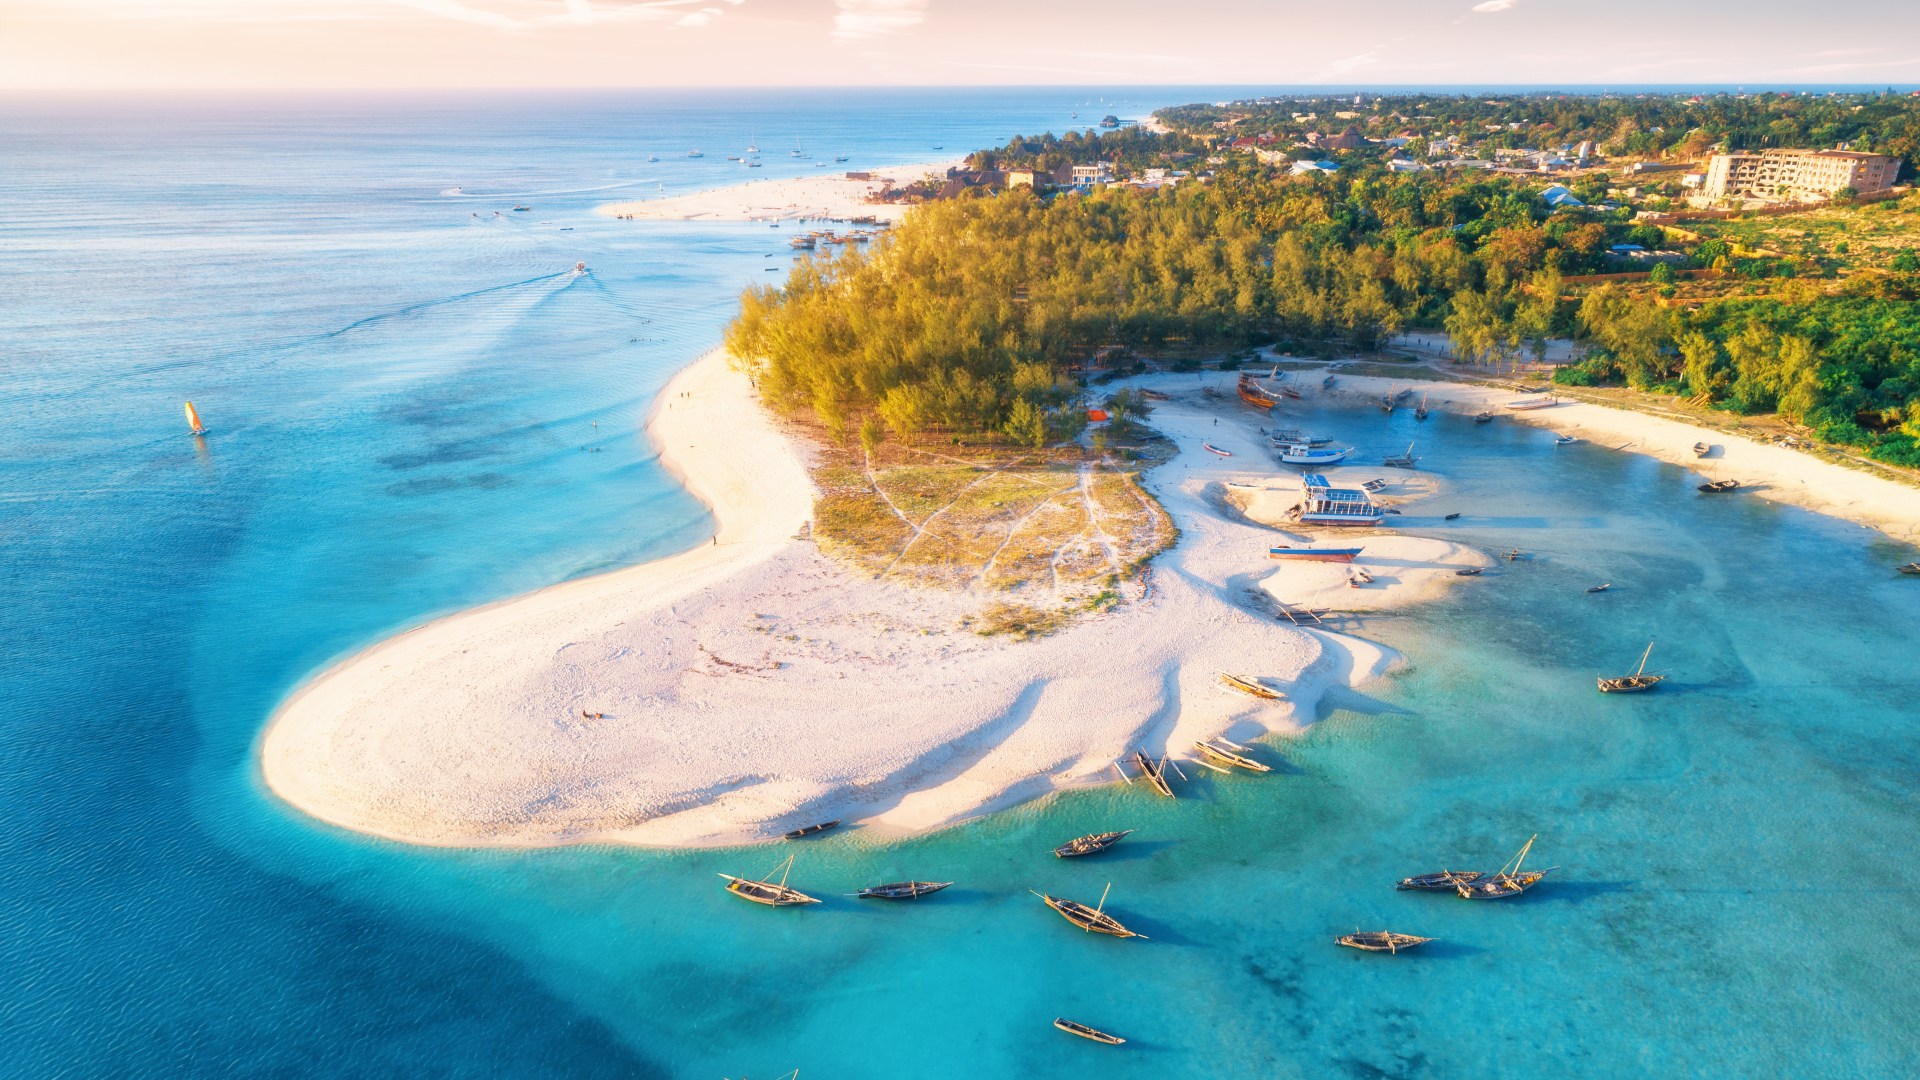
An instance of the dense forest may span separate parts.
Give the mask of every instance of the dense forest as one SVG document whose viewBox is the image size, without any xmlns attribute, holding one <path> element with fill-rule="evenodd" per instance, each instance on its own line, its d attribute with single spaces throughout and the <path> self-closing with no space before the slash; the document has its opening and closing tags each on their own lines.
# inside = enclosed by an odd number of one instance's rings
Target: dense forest
<svg viewBox="0 0 1920 1080">
<path fill-rule="evenodd" d="M 1911 264 L 1817 282 L 1801 280 L 1781 261 L 1743 257 L 1721 240 L 1694 245 L 1679 267 L 1714 266 L 1738 288 L 1703 298 L 1675 297 L 1675 265 L 1660 266 L 1640 282 L 1569 287 L 1563 279 L 1607 268 L 1610 244 L 1662 242 L 1662 230 L 1630 221 L 1630 209 L 1551 211 L 1529 177 L 1398 173 L 1359 164 L 1330 175 L 1292 178 L 1241 153 L 1218 159 L 1208 180 L 1147 191 L 1120 186 L 1044 199 L 1023 189 L 924 205 L 871 249 L 801 259 L 783 286 L 750 289 L 727 340 L 775 402 L 813 410 L 836 438 L 917 438 L 928 432 L 990 432 L 1033 446 L 1079 431 L 1078 383 L 1095 354 L 1154 358 L 1216 356 L 1275 341 L 1306 352 L 1368 351 L 1402 328 L 1445 328 L 1461 355 L 1493 363 L 1542 352 L 1548 339 L 1573 335 L 1588 343 L 1586 359 L 1555 376 L 1566 384 L 1618 383 L 1693 397 L 1742 414 L 1776 413 L 1889 462 L 1920 466 L 1920 270 Z M 1095 142 L 1148 161 L 1190 145 L 1126 130 Z M 1860 209 L 1910 226 L 1920 237 L 1920 195 Z M 1066 141 L 1021 139 L 991 155 L 1043 154 Z"/>
</svg>

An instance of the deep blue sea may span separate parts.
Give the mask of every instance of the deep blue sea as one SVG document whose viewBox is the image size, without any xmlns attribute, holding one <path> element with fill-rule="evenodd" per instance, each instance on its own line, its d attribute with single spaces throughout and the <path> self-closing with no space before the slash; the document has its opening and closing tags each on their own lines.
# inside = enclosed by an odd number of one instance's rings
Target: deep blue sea
<svg viewBox="0 0 1920 1080">
<path fill-rule="evenodd" d="M 1401 525 L 1533 553 L 1420 612 L 1363 626 L 1410 657 L 1405 673 L 1350 696 L 1304 736 L 1265 745 L 1274 776 L 1197 779 L 1174 804 L 1127 789 L 1078 792 L 915 841 L 880 845 L 851 833 L 809 845 L 796 884 L 833 900 L 801 913 L 732 902 L 713 874 L 760 872 L 785 852 L 443 851 L 379 842 L 313 823 L 263 791 L 254 752 L 264 720 L 290 689 L 333 659 L 437 614 L 686 547 L 706 537 L 706 512 L 662 473 L 637 428 L 670 373 L 714 344 L 740 289 L 787 265 L 784 233 L 753 225 L 615 222 L 590 213 L 598 203 L 802 172 L 839 153 L 849 169 L 913 161 L 1226 90 L 777 91 L 231 101 L 74 99 L 0 102 L 0 1075 L 37 1076 L 802 1076 L 1899 1076 L 1920 1073 L 1920 808 L 1920 584 L 1890 570 L 1920 552 L 1855 527 L 1746 498 L 1699 499 L 1681 469 L 1512 426 L 1353 411 L 1308 417 L 1379 454 L 1413 437 L 1453 491 Z M 1491 869 L 1536 832 L 1535 861 L 1563 868 L 1522 900 L 1485 905 L 1391 890 L 1403 873 L 1469 864 Z M 1112 881 L 1112 906 L 1153 940 L 1088 939 L 1026 895 L 1031 886 L 1094 899 Z M 1630 666 L 1650 637 L 1669 684 L 1641 698 L 1600 698 L 1591 678 Z M 1423 953 L 1378 958 L 1329 945 L 1355 925 L 1435 935 Z M 906 875 L 961 883 L 915 905 L 860 906 L 838 894 Z M 1105 862 L 1053 860 L 1052 844 L 1106 826 L 1140 830 Z M 1060 1014 L 1130 1036 L 1113 1050 L 1054 1032 Z M 768 164 L 752 174 L 724 158 L 752 140 Z M 212 433 L 186 437 L 180 402 L 192 398 Z"/>
</svg>

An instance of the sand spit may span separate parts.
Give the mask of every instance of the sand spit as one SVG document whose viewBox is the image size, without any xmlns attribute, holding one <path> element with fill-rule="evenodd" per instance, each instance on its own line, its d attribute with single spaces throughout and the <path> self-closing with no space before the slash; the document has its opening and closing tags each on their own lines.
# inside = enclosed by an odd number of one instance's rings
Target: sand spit
<svg viewBox="0 0 1920 1080">
<path fill-rule="evenodd" d="M 1328 689 L 1365 682 L 1396 663 L 1394 653 L 1354 638 L 1278 624 L 1266 581 L 1295 571 L 1264 559 L 1277 531 L 1222 507 L 1222 485 L 1268 483 L 1276 472 L 1251 416 L 1176 400 L 1153 417 L 1182 451 L 1146 478 L 1183 530 L 1178 547 L 1156 559 L 1147 597 L 1035 642 L 980 637 L 961 622 L 992 597 L 914 588 L 859 576 L 793 537 L 809 516 L 811 489 L 795 447 L 756 404 L 745 380 L 716 353 L 691 367 L 668 386 L 649 432 L 720 519 L 719 544 L 444 619 L 389 640 L 325 672 L 283 705 L 263 741 L 263 776 L 274 791 L 309 814 L 352 829 L 424 845 L 536 845 L 591 841 L 692 845 L 752 841 L 816 819 L 842 817 L 900 833 L 930 829 L 1070 785 L 1111 780 L 1111 761 L 1137 746 L 1156 753 L 1220 732 L 1241 741 L 1308 723 Z M 1289 699 L 1265 704 L 1222 686 L 1220 670 L 1261 676 Z M 1436 542 L 1369 535 L 1369 551 Z M 1384 581 L 1365 606 L 1379 609 L 1402 589 Z M 1409 546 L 1412 561 L 1435 562 L 1443 552 Z M 1203 439 L 1236 454 L 1226 459 L 1200 449 Z"/>
<path fill-rule="evenodd" d="M 867 202 L 868 196 L 890 185 L 905 186 L 930 173 L 944 176 L 948 167 L 963 163 L 956 161 L 896 166 L 862 171 L 873 179 L 851 180 L 843 168 L 823 169 L 816 175 L 749 181 L 728 187 L 648 200 L 628 201 L 603 205 L 595 209 L 601 215 L 647 220 L 752 221 L 757 220 L 844 219 L 869 215 L 881 221 L 897 221 L 911 208 L 909 204 Z"/>
</svg>

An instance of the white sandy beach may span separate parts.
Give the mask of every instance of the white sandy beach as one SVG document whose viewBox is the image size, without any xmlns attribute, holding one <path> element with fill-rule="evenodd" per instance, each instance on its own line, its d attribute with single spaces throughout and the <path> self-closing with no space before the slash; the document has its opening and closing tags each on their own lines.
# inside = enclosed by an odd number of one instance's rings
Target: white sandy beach
<svg viewBox="0 0 1920 1080">
<path fill-rule="evenodd" d="M 1293 470 L 1276 467 L 1256 426 L 1267 420 L 1231 401 L 1231 374 L 1135 379 L 1173 394 L 1152 416 L 1181 452 L 1144 478 L 1182 530 L 1179 545 L 1154 560 L 1149 595 L 1033 643 L 977 636 L 961 623 L 992 597 L 898 585 L 855 573 L 794 536 L 810 518 L 812 491 L 799 444 L 784 435 L 718 352 L 687 368 L 664 392 L 649 435 L 720 522 L 716 545 L 453 616 L 391 639 L 325 672 L 281 707 L 262 742 L 265 782 L 302 811 L 352 829 L 421 844 L 534 846 L 588 841 L 687 846 L 752 841 L 816 820 L 842 818 L 891 832 L 925 831 L 1070 785 L 1111 781 L 1113 760 L 1134 748 L 1181 753 L 1196 739 L 1222 733 L 1239 742 L 1309 724 L 1329 690 L 1362 684 L 1398 662 L 1390 651 L 1356 638 L 1278 622 L 1279 604 L 1372 612 L 1423 602 L 1455 584 L 1454 568 L 1488 563 L 1486 554 L 1440 540 L 1380 531 L 1293 531 L 1281 517 L 1298 485 Z M 1766 480 L 1768 494 L 1909 535 L 1920 522 L 1920 492 L 1791 452 L 1707 433 L 1660 417 L 1567 404 L 1519 417 L 1691 464 L 1691 444 L 1708 437 L 1748 484 Z M 1266 547 L 1310 539 L 1360 545 L 1373 583 L 1351 589 L 1344 564 L 1268 562 Z M 1514 395 L 1471 385 L 1432 383 L 1430 405 L 1473 413 Z M 1283 703 L 1261 703 L 1222 686 L 1220 670 L 1258 676 L 1288 695 Z M 1388 505 L 1420 502 L 1445 481 L 1408 472 L 1379 494 Z M 1378 396 L 1387 381 L 1342 376 L 1337 393 Z"/>
<path fill-rule="evenodd" d="M 747 181 L 728 187 L 662 198 L 612 203 L 595 208 L 598 214 L 642 220 L 691 220 L 724 221 L 844 219 L 868 215 L 882 221 L 897 221 L 912 207 L 905 203 L 868 203 L 867 198 L 888 186 L 905 186 L 931 173 L 943 177 L 948 167 L 964 163 L 964 158 L 945 162 L 904 165 L 863 171 L 873 180 L 849 180 L 845 168 L 822 169 L 815 175 Z"/>
<path fill-rule="evenodd" d="M 1538 410 L 1512 411 L 1503 405 L 1526 396 L 1507 389 L 1457 382 L 1392 380 L 1343 374 L 1339 374 L 1334 394 L 1350 402 L 1373 401 L 1391 390 L 1409 388 L 1426 395 L 1430 408 L 1468 414 L 1493 411 L 1504 421 L 1533 424 L 1610 448 L 1650 456 L 1693 470 L 1702 480 L 1740 480 L 1740 497 L 1755 497 L 1793 505 L 1874 528 L 1899 539 L 1920 540 L 1920 488 L 1824 461 L 1791 448 L 1761 442 L 1663 416 L 1571 400 Z M 1711 448 L 1706 458 L 1696 458 L 1692 448 L 1703 441 Z M 1306 379 L 1304 388 L 1313 395 L 1315 379 Z"/>
<path fill-rule="evenodd" d="M 1032 643 L 980 637 L 959 625 L 986 597 L 901 586 L 860 576 L 791 537 L 809 517 L 811 490 L 797 450 L 753 400 L 745 379 L 712 354 L 669 385 L 650 433 L 722 523 L 718 545 L 450 617 L 392 639 L 326 672 L 282 706 L 263 741 L 263 775 L 276 793 L 316 818 L 416 844 L 537 845 L 597 840 L 680 846 L 752 840 L 835 816 L 903 832 L 933 828 L 1070 784 L 1112 780 L 1111 761 L 1137 746 L 1159 753 L 1220 732 L 1240 741 L 1308 723 L 1328 688 L 1363 683 L 1396 661 L 1389 651 L 1356 639 L 1278 624 L 1264 588 L 1327 568 L 1273 565 L 1263 555 L 1279 534 L 1222 505 L 1222 484 L 1268 482 L 1277 473 L 1251 423 L 1212 424 L 1218 409 L 1171 401 L 1154 418 L 1183 451 L 1146 478 L 1183 530 L 1180 545 L 1156 561 L 1149 597 Z M 1367 551 L 1421 566 L 1447 556 L 1450 544 L 1370 534 Z M 1289 701 L 1267 705 L 1223 687 L 1219 670 L 1257 675 L 1288 694 Z M 1404 591 L 1387 580 L 1361 606 L 1379 610 Z M 1223 459 L 1199 449 L 1205 438 L 1237 455 Z"/>
</svg>

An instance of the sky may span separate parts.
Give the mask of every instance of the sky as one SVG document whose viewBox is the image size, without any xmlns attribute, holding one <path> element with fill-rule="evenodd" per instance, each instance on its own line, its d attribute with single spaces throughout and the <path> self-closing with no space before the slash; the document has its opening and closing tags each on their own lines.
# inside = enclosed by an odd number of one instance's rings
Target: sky
<svg viewBox="0 0 1920 1080">
<path fill-rule="evenodd" d="M 0 90 L 236 89 L 1045 84 L 1094 85 L 1247 85 L 1538 84 L 1732 83 L 1749 85 L 1920 83 L 1920 0 L 1609 0 L 1600 4 L 1570 0 L 0 0 Z"/>
</svg>

